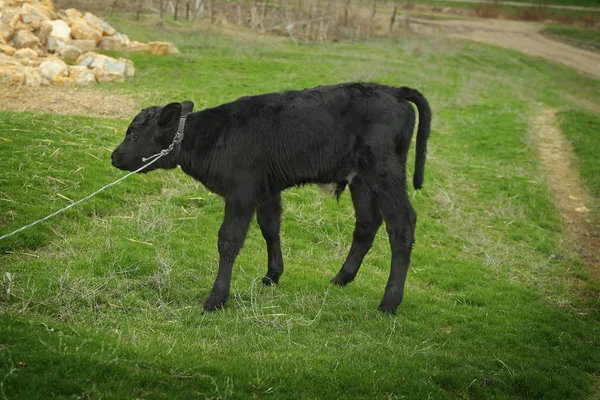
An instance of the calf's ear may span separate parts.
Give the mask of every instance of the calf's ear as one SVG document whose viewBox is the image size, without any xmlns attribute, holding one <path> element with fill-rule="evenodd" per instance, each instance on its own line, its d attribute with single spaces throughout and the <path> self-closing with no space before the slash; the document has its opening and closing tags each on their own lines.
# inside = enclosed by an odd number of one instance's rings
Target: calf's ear
<svg viewBox="0 0 600 400">
<path fill-rule="evenodd" d="M 182 116 L 184 116 L 192 112 L 193 112 L 194 104 L 192 101 L 186 100 L 188 101 L 185 101 L 181 102 L 182 110 Z"/>
<path fill-rule="evenodd" d="M 178 122 L 180 118 L 182 111 L 182 104 L 178 103 L 170 103 L 162 108 L 159 115 L 158 120 L 158 126 L 163 127 L 169 126 Z"/>
</svg>

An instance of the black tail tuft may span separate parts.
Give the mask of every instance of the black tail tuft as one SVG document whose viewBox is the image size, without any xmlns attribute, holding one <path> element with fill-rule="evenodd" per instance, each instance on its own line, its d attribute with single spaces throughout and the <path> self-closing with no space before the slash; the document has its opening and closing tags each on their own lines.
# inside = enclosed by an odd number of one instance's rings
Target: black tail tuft
<svg viewBox="0 0 600 400">
<path fill-rule="evenodd" d="M 422 189 L 424 178 L 424 171 L 426 159 L 427 147 L 427 141 L 430 134 L 431 120 L 432 116 L 430 107 L 428 102 L 425 98 L 419 91 L 404 86 L 397 89 L 397 96 L 402 99 L 412 102 L 416 105 L 419 115 L 419 120 L 417 134 L 415 170 L 413 178 L 413 185 L 415 189 Z"/>
</svg>

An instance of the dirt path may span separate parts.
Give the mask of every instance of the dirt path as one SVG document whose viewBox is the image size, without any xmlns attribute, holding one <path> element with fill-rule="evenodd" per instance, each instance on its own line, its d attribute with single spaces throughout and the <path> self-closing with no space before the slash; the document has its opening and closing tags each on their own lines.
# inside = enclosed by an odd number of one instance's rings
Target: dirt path
<svg viewBox="0 0 600 400">
<path fill-rule="evenodd" d="M 435 20 L 412 18 L 411 23 L 418 29 L 441 30 L 453 37 L 487 43 L 518 51 L 535 56 L 539 56 L 566 66 L 600 80 L 600 54 L 576 48 L 567 44 L 550 39 L 541 34 L 544 25 L 540 23 L 517 21 L 487 19 L 483 20 Z"/>
<path fill-rule="evenodd" d="M 583 183 L 575 164 L 575 157 L 570 143 L 565 139 L 556 119 L 554 109 L 543 108 L 530 118 L 530 129 L 537 145 L 539 155 L 543 165 L 554 200 L 559 208 L 571 240 L 578 254 L 596 277 L 600 277 L 600 228 L 592 219 L 592 211 L 600 211 L 600 206 Z M 579 49 L 547 38 L 540 33 L 545 25 L 537 23 L 501 20 L 434 20 L 412 19 L 413 26 L 419 26 L 423 29 L 446 32 L 452 37 L 482 42 L 520 51 L 530 55 L 539 56 L 559 63 L 600 80 L 600 54 Z M 600 106 L 594 103 L 588 102 L 581 105 L 591 110 L 600 110 Z"/>
<path fill-rule="evenodd" d="M 600 277 L 600 233 L 592 218 L 592 210 L 596 210 L 600 206 L 582 182 L 574 162 L 575 158 L 570 142 L 565 139 L 556 119 L 554 109 L 542 108 L 530 118 L 530 131 L 536 143 L 538 152 L 555 202 L 559 208 L 571 240 L 578 254 L 596 277 Z"/>
<path fill-rule="evenodd" d="M 544 4 L 544 7 L 556 9 L 570 10 L 583 11 L 600 11 L 600 8 L 596 7 L 575 6 L 565 5 L 548 4 Z M 510 1 L 503 1 L 502 4 L 504 6 L 529 7 L 534 7 L 539 6 L 539 4 L 531 3 L 526 3 Z M 473 3 L 477 4 L 481 3 L 485 3 L 489 4 L 489 0 L 436 0 L 439 1 L 449 3 L 454 3 L 458 2 L 463 3 Z"/>
</svg>

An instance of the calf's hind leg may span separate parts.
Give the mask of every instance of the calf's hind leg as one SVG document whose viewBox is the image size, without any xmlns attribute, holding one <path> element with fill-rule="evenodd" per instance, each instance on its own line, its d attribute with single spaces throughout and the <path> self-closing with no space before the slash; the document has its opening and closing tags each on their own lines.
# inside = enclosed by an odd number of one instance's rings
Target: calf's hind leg
<svg viewBox="0 0 600 400">
<path fill-rule="evenodd" d="M 277 194 L 258 207 L 257 212 L 257 221 L 259 225 L 267 246 L 268 260 L 268 267 L 266 276 L 262 280 L 263 284 L 268 285 L 277 284 L 283 272 L 283 262 L 280 244 L 280 229 L 282 208 L 281 203 L 281 195 Z"/>
<path fill-rule="evenodd" d="M 351 195 L 355 211 L 356 222 L 354 231 L 352 244 L 348 256 L 337 275 L 331 281 L 332 283 L 343 286 L 354 280 L 365 256 L 371 247 L 376 234 L 382 223 L 382 218 L 377 206 L 373 192 L 361 181 L 359 177 L 355 177 L 350 184 Z"/>
<path fill-rule="evenodd" d="M 395 314 L 397 308 L 402 301 L 405 283 L 409 265 L 411 253 L 414 241 L 414 237 L 417 215 L 408 198 L 404 183 L 389 179 L 384 184 L 380 184 L 377 199 L 379 207 L 385 221 L 390 243 L 392 255 L 390 273 L 382 301 L 379 306 L 379 310 L 391 314 Z"/>
</svg>

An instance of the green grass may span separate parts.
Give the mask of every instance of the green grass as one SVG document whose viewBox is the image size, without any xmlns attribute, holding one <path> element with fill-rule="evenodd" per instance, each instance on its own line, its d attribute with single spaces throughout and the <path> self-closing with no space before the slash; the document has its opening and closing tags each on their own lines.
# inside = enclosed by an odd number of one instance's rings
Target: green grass
<svg viewBox="0 0 600 400">
<path fill-rule="evenodd" d="M 597 198 L 600 198 L 600 164 L 597 157 L 600 153 L 600 119 L 596 113 L 581 111 L 569 110 L 559 113 L 559 119 L 561 127 L 567 138 L 572 144 L 579 163 L 580 173 Z"/>
<path fill-rule="evenodd" d="M 347 192 L 338 203 L 311 186 L 285 191 L 282 242 L 286 270 L 278 288 L 263 288 L 259 280 L 266 271 L 266 248 L 255 223 L 236 264 L 229 307 L 216 314 L 202 314 L 202 304 L 215 277 L 217 259 L 216 238 L 222 215 L 222 201 L 178 170 L 136 176 L 47 223 L 0 242 L 3 289 L 0 293 L 0 388 L 6 398 L 312 398 L 591 398 L 597 388 L 600 329 L 595 281 L 562 242 L 565 234 L 556 208 L 552 205 L 528 130 L 528 114 L 541 103 L 578 110 L 566 94 L 598 101 L 600 83 L 558 66 L 512 52 L 473 43 L 463 44 L 413 36 L 367 43 L 294 45 L 283 39 L 258 36 L 234 37 L 207 31 L 192 32 L 186 23 L 169 24 L 163 29 L 115 19 L 116 27 L 136 38 L 176 40 L 182 52 L 176 56 L 133 55 L 138 75 L 124 84 L 107 86 L 107 90 L 134 96 L 140 106 L 192 98 L 200 109 L 250 94 L 353 80 L 364 80 L 417 87 L 429 98 L 435 114 L 424 190 L 410 195 L 420 218 L 405 298 L 396 317 L 376 312 L 389 271 L 389 248 L 384 228 L 380 231 L 356 281 L 344 289 L 328 285 L 348 251 L 353 229 L 353 210 Z M 4 112 L 0 112 L 0 233 L 8 232 L 76 199 L 124 174 L 110 166 L 110 151 L 120 142 L 129 120 Z M 583 298 L 575 288 L 588 287 Z"/>
<path fill-rule="evenodd" d="M 546 27 L 543 31 L 543 33 L 549 36 L 569 43 L 570 44 L 590 50 L 600 51 L 600 29 L 588 28 L 582 28 L 578 27 L 552 24 Z"/>
</svg>

